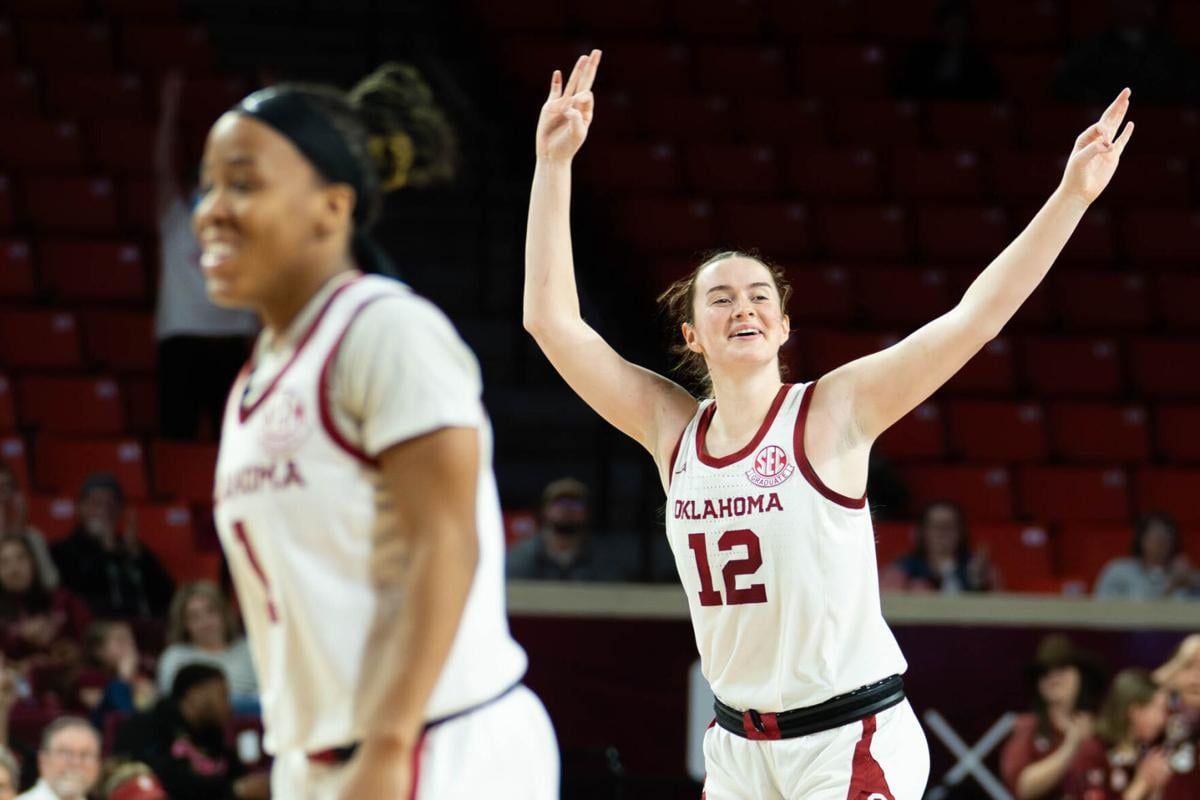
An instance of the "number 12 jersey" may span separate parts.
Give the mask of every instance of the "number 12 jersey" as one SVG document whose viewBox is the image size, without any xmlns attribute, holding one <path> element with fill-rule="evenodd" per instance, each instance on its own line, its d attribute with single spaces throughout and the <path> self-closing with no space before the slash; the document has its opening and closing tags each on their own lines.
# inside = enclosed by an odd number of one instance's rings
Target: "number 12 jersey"
<svg viewBox="0 0 1200 800">
<path fill-rule="evenodd" d="M 814 383 L 782 386 L 758 432 L 742 450 L 719 459 L 708 454 L 704 442 L 716 408 L 714 400 L 704 400 L 682 436 L 672 460 L 665 527 L 687 597 L 704 674 L 717 697 L 734 708 L 776 712 L 814 705 L 905 670 L 907 665 L 881 611 L 873 529 L 865 498 L 850 498 L 832 491 L 821 482 L 804 453 L 804 430 Z"/>
</svg>

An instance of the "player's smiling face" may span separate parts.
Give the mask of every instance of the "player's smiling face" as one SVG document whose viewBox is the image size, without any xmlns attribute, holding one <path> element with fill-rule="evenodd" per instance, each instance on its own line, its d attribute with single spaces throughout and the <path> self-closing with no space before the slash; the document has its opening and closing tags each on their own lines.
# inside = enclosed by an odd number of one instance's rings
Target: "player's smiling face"
<svg viewBox="0 0 1200 800">
<path fill-rule="evenodd" d="M 215 303 L 228 306 L 259 308 L 287 291 L 297 274 L 319 257 L 328 237 L 322 226 L 327 218 L 322 212 L 323 188 L 318 174 L 290 141 L 264 123 L 245 115 L 228 112 L 215 124 L 207 140 L 201 176 L 201 198 L 193 215 L 193 228 L 202 248 L 201 265 L 209 295 Z"/>
<path fill-rule="evenodd" d="M 773 362 L 777 359 L 779 348 L 788 340 L 789 320 L 782 310 L 779 291 L 769 270 L 758 261 L 743 257 L 730 257 L 713 263 L 704 268 L 696 278 L 693 294 L 693 324 L 684 326 L 684 336 L 690 349 L 704 356 L 711 370 L 726 365 Z"/>
</svg>

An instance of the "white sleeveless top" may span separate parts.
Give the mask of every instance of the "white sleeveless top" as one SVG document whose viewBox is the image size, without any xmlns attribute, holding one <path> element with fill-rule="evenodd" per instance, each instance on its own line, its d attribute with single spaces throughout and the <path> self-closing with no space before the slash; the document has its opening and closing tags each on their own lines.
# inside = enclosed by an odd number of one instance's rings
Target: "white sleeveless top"
<svg viewBox="0 0 1200 800">
<path fill-rule="evenodd" d="M 430 720 L 488 701 L 520 679 L 526 667 L 525 653 L 510 637 L 505 611 L 503 529 L 492 463 L 492 434 L 481 400 L 478 364 L 442 313 L 398 282 L 371 276 L 330 282 L 302 313 L 290 354 L 251 403 L 243 395 L 255 369 L 249 364 L 232 388 L 223 429 L 216 478 L 216 520 L 239 597 L 261 690 L 267 751 L 275 753 L 296 748 L 311 752 L 359 741 L 367 709 L 356 708 L 356 692 L 365 671 L 388 668 L 364 648 L 378 602 L 369 577 L 372 532 L 386 525 L 387 498 L 374 457 L 392 444 L 445 426 L 477 427 L 480 445 L 477 505 L 478 565 L 454 644 L 425 713 Z M 387 385 L 374 388 L 386 400 L 387 432 L 354 440 L 337 420 L 346 418 L 345 408 L 335 408 L 353 383 L 336 364 L 369 365 L 374 358 L 378 366 L 362 377 L 369 382 L 384 374 Z M 370 316 L 372 336 L 345 336 L 356 319 Z M 369 307 L 385 313 L 364 315 Z M 335 376 L 347 385 L 331 385 Z"/>
<path fill-rule="evenodd" d="M 704 400 L 683 434 L 672 458 L 665 527 L 687 597 L 704 674 L 717 698 L 737 709 L 779 712 L 813 705 L 906 670 L 906 663 L 881 611 L 873 529 L 865 497 L 854 499 L 833 492 L 820 481 L 804 453 L 804 426 L 814 384 L 782 386 L 756 436 L 740 451 L 719 459 L 708 455 L 704 443 L 716 402 Z"/>
</svg>

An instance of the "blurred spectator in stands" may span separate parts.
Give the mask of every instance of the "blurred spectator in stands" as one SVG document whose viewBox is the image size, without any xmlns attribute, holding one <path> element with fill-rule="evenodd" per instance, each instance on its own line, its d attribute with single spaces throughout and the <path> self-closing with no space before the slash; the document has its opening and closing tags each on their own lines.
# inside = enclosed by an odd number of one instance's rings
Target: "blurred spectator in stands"
<svg viewBox="0 0 1200 800">
<path fill-rule="evenodd" d="M 63 586 L 81 597 L 93 613 L 99 616 L 124 618 L 164 616 L 174 590 L 173 582 L 156 557 L 138 541 L 135 517 L 125 512 L 124 493 L 117 479 L 111 474 L 97 473 L 88 477 L 82 485 L 77 503 L 77 523 L 71 535 L 51 548 L 61 574 Z"/>
<path fill-rule="evenodd" d="M 971 101 L 993 98 L 998 94 L 999 82 L 994 68 L 986 52 L 975 43 L 973 35 L 974 19 L 970 0 L 941 0 L 935 11 L 936 38 L 915 44 L 906 55 L 899 71 L 895 91 L 904 97 Z"/>
<path fill-rule="evenodd" d="M 1127 85 L 1140 103 L 1169 104 L 1192 102 L 1197 98 L 1197 64 L 1187 50 L 1179 45 L 1163 18 L 1161 0 L 1109 0 L 1109 26 L 1093 37 L 1078 44 L 1068 55 L 1056 80 L 1057 95 L 1063 100 L 1107 104 L 1111 98 Z"/>
<path fill-rule="evenodd" d="M 26 716 L 30 714 L 40 714 L 40 710 L 34 700 L 29 682 L 18 672 L 6 663 L 2 653 L 0 653 L 0 751 L 6 751 L 16 756 L 19 769 L 19 780 L 13 785 L 19 792 L 20 787 L 32 785 L 37 780 L 36 763 L 39 742 L 15 738 L 10 735 L 11 720 L 16 716 Z"/>
<path fill-rule="evenodd" d="M 1105 671 L 1095 657 L 1074 647 L 1067 637 L 1055 634 L 1043 638 L 1029 673 L 1035 688 L 1033 712 L 1019 716 L 1001 754 L 1001 777 L 1018 800 L 1031 800 L 1061 796 L 1069 770 L 1080 748 L 1095 732 L 1095 713 L 1105 685 Z"/>
<path fill-rule="evenodd" d="M 26 502 L 17 480 L 16 474 L 8 463 L 0 461 L 0 536 L 17 535 L 27 540 L 32 553 L 43 585 L 48 589 L 58 587 L 59 575 L 44 536 L 40 530 L 28 524 Z"/>
<path fill-rule="evenodd" d="M 219 431 L 227 393 L 248 355 L 248 340 L 258 329 L 253 313 L 217 307 L 208 298 L 199 264 L 200 248 L 191 228 L 191 214 L 196 194 L 196 169 L 179 170 L 179 163 L 194 163 L 178 158 L 179 109 L 184 81 L 179 73 L 169 73 L 163 81 L 160 116 L 155 151 L 156 188 L 160 250 L 160 273 L 156 316 L 158 400 L 160 433 L 166 438 L 194 439 L 204 430 L 213 438 Z"/>
<path fill-rule="evenodd" d="M 248 645 L 244 637 L 240 636 L 234 612 L 218 587 L 210 582 L 203 581 L 184 585 L 177 591 L 169 612 L 167 638 L 169 644 L 159 658 L 157 676 L 159 692 L 168 693 L 179 669 L 194 662 L 219 667 L 225 676 L 231 693 L 230 698 L 236 713 L 258 713 L 258 688 Z"/>
<path fill-rule="evenodd" d="M 119 729 L 115 750 L 117 754 L 143 761 L 152 768 L 173 800 L 229 800 L 233 798 L 252 800 L 269 798 L 269 782 L 266 773 L 247 773 L 228 743 L 227 730 L 232 717 L 225 678 L 219 668 L 202 664 L 191 664 L 180 669 L 175 678 L 170 693 L 153 708 L 130 719 Z"/>
<path fill-rule="evenodd" d="M 17 760 L 13 753 L 6 747 L 0 745 L 0 800 L 15 800 L 21 784 L 21 771 Z"/>
<path fill-rule="evenodd" d="M 84 800 L 98 782 L 101 763 L 101 740 L 97 731 L 85 719 L 67 716 L 59 718 L 48 725 L 43 734 L 41 749 L 38 756 L 39 780 L 33 789 L 19 796 L 18 800 Z"/>
<path fill-rule="evenodd" d="M 128 714 L 147 708 L 157 700 L 156 687 L 143 660 L 131 627 L 125 621 L 99 621 L 89 628 L 86 644 L 90 667 L 81 674 L 79 684 L 79 699 L 82 706 L 91 712 L 92 719 L 98 727 L 102 727 L 105 717 L 112 712 Z"/>
<path fill-rule="evenodd" d="M 535 535 L 515 545 L 508 553 L 507 574 L 509 578 L 547 580 L 590 581 L 619 581 L 629 579 L 629 570 L 613 547 L 592 535 L 588 488 L 576 479 L 564 478 L 550 483 L 544 490 L 539 515 L 539 527 Z"/>
<path fill-rule="evenodd" d="M 28 539 L 19 535 L 0 536 L 0 648 L 26 676 L 39 669 L 67 669 L 78 661 L 83 636 L 91 620 L 91 614 L 81 600 L 63 588 L 49 590 L 43 585 Z"/>
<path fill-rule="evenodd" d="M 1105 566 L 1096 582 L 1095 595 L 1103 598 L 1155 599 L 1170 597 L 1182 598 L 1200 596 L 1200 573 L 1191 564 L 1186 554 L 1181 551 L 1177 522 L 1169 515 L 1158 511 L 1143 517 L 1137 524 L 1134 531 L 1131 556 L 1114 559 Z"/>
<path fill-rule="evenodd" d="M 141 762 L 126 762 L 113 768 L 111 774 L 104 780 L 102 796 L 104 800 L 169 800 L 167 793 L 151 768 Z"/>
<path fill-rule="evenodd" d="M 1164 731 L 1167 717 L 1167 694 L 1157 687 L 1147 672 L 1139 669 L 1128 669 L 1116 674 L 1097 721 L 1095 736 L 1081 745 L 1066 780 L 1067 790 L 1072 797 L 1120 800 L 1157 800 L 1171 777 L 1166 751 L 1157 745 Z"/>
<path fill-rule="evenodd" d="M 1200 797 L 1200 634 L 1193 634 L 1184 639 L 1167 663 L 1154 672 L 1154 681 L 1169 693 L 1169 712 L 1166 728 L 1165 744 L 1171 769 L 1176 773 L 1164 795 L 1164 800 Z"/>
<path fill-rule="evenodd" d="M 914 591 L 933 591 L 948 593 L 993 591 L 1002 587 L 999 573 L 989 560 L 987 548 L 981 546 L 972 553 L 965 517 L 960 507 L 949 501 L 935 501 L 926 506 L 919 516 L 915 531 L 915 546 L 913 551 L 885 569 L 881 575 L 881 588 L 885 590 Z"/>
</svg>

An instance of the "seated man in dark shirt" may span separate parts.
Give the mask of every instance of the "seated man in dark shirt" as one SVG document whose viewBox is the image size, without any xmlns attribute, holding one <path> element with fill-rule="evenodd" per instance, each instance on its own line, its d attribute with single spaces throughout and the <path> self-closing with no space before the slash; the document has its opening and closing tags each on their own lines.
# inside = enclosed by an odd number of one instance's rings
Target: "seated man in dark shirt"
<svg viewBox="0 0 1200 800">
<path fill-rule="evenodd" d="M 110 474 L 98 473 L 88 477 L 82 485 L 77 503 L 77 525 L 69 536 L 52 547 L 51 554 L 60 572 L 62 585 L 83 599 L 95 615 L 103 617 L 125 618 L 163 616 L 174 592 L 174 583 L 155 556 L 138 541 L 135 529 L 127 523 L 122 530 L 124 511 L 124 493 L 117 479 Z"/>
<path fill-rule="evenodd" d="M 150 710 L 131 717 L 118 731 L 114 754 L 142 762 L 151 767 L 173 800 L 266 800 L 269 796 L 269 781 L 266 773 L 248 773 L 228 743 L 226 734 L 231 717 L 226 680 L 220 669 L 209 665 L 193 664 L 179 670 L 172 685 L 172 693 Z"/>
<path fill-rule="evenodd" d="M 566 478 L 552 482 L 545 488 L 538 516 L 538 530 L 534 535 L 512 547 L 507 556 L 507 577 L 519 579 L 579 581 L 620 581 L 629 579 L 631 571 L 621 551 L 621 543 L 610 537 L 599 539 L 593 537 L 587 487 L 577 480 Z"/>
</svg>

